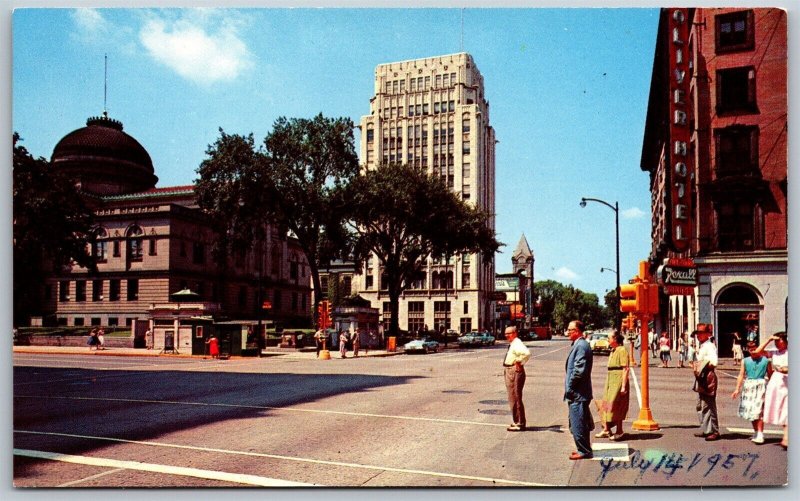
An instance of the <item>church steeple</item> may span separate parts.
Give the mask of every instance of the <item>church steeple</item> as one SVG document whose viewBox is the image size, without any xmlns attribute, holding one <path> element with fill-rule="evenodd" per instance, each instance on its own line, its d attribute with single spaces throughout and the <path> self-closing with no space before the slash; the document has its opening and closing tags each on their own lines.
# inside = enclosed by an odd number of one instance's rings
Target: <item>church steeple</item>
<svg viewBox="0 0 800 501">
<path fill-rule="evenodd" d="M 534 257 L 526 238 L 524 234 L 522 234 L 521 238 L 512 254 L 511 259 L 514 273 L 525 272 L 526 275 L 532 282 L 533 278 Z"/>
</svg>

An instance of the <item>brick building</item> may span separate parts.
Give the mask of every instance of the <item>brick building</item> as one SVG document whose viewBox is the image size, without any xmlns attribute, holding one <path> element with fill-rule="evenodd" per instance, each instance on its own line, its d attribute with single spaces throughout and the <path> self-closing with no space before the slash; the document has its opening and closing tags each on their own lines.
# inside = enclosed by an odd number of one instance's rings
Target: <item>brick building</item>
<svg viewBox="0 0 800 501">
<path fill-rule="evenodd" d="M 692 259 L 697 270 L 697 286 L 684 295 L 662 296 L 656 329 L 669 331 L 674 339 L 682 331 L 691 331 L 697 323 L 712 323 L 721 355 L 730 355 L 733 331 L 743 332 L 752 321 L 759 327 L 762 337 L 786 329 L 788 299 L 787 206 L 787 15 L 784 10 L 771 8 L 661 9 L 642 155 L 641 168 L 650 174 L 652 202 L 652 250 L 648 260 L 654 274 L 667 257 Z"/>
<path fill-rule="evenodd" d="M 215 234 L 196 202 L 193 185 L 155 188 L 156 178 L 149 154 L 134 138 L 125 133 L 121 122 L 103 116 L 89 119 L 86 126 L 67 135 L 55 146 L 51 161 L 52 167 L 69 175 L 84 196 L 95 214 L 96 226 L 91 251 L 97 259 L 97 274 L 79 266 L 59 270 L 43 285 L 44 321 L 68 325 L 132 326 L 138 347 L 144 345 L 144 331 L 162 321 L 172 324 L 172 318 L 164 319 L 164 311 L 172 312 L 169 316 L 211 316 L 218 319 L 256 319 L 264 301 L 271 301 L 271 308 L 263 316 L 292 326 L 310 323 L 310 272 L 304 255 L 294 239 L 275 234 L 272 227 L 262 253 L 252 249 L 232 257 L 222 267 L 211 257 Z M 173 294 L 187 289 L 193 293 L 188 299 Z M 152 319 L 156 311 L 161 319 Z"/>
</svg>

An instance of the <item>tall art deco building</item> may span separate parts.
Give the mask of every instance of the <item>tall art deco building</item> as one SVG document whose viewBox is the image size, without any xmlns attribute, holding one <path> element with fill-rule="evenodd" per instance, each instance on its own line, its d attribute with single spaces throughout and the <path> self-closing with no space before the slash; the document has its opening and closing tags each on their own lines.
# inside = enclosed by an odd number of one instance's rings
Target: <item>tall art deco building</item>
<svg viewBox="0 0 800 501">
<path fill-rule="evenodd" d="M 485 96 L 483 78 L 470 54 L 457 54 L 382 64 L 375 71 L 375 94 L 370 101 L 370 114 L 361 118 L 360 156 L 364 169 L 376 169 L 381 164 L 396 162 L 412 164 L 444 179 L 449 187 L 465 201 L 493 214 L 488 223 L 494 230 L 495 186 L 495 134 L 489 120 L 489 104 Z M 444 260 L 428 260 L 425 278 L 409 287 L 400 298 L 399 327 L 414 332 L 421 329 L 454 329 L 462 332 L 492 327 L 491 293 L 494 287 L 494 261 L 485 262 L 478 254 L 463 254 Z M 360 280 L 354 282 L 358 293 L 380 309 L 383 328 L 388 328 L 390 317 L 388 292 L 382 281 L 378 261 L 373 256 L 364 266 Z"/>
</svg>

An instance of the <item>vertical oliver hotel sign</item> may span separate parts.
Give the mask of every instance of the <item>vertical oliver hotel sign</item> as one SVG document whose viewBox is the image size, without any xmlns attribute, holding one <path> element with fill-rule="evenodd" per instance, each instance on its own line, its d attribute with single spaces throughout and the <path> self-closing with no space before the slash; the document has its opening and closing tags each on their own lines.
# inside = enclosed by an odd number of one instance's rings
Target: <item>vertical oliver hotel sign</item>
<svg viewBox="0 0 800 501">
<path fill-rule="evenodd" d="M 682 8 L 668 8 L 669 26 L 668 35 L 670 82 L 670 149 L 668 173 L 670 188 L 669 214 L 671 247 L 676 252 L 686 252 L 689 248 L 689 238 L 692 233 L 692 221 L 690 213 L 690 184 L 692 177 L 692 160 L 689 148 L 691 131 L 689 120 L 690 112 L 689 83 L 691 79 L 688 44 L 689 30 L 688 9 Z"/>
</svg>

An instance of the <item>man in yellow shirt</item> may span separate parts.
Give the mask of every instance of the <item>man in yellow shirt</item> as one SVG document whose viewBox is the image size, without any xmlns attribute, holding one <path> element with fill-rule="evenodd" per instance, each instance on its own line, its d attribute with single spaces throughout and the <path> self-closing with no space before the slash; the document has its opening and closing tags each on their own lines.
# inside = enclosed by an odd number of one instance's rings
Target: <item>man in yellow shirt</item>
<svg viewBox="0 0 800 501">
<path fill-rule="evenodd" d="M 529 350 L 517 336 L 517 328 L 513 326 L 506 328 L 505 333 L 506 338 L 509 343 L 509 347 L 504 358 L 504 376 L 513 422 L 507 429 L 509 431 L 523 431 L 526 426 L 525 412 L 523 402 L 523 389 L 526 379 L 526 375 L 524 365 L 530 358 L 531 354 Z"/>
</svg>

